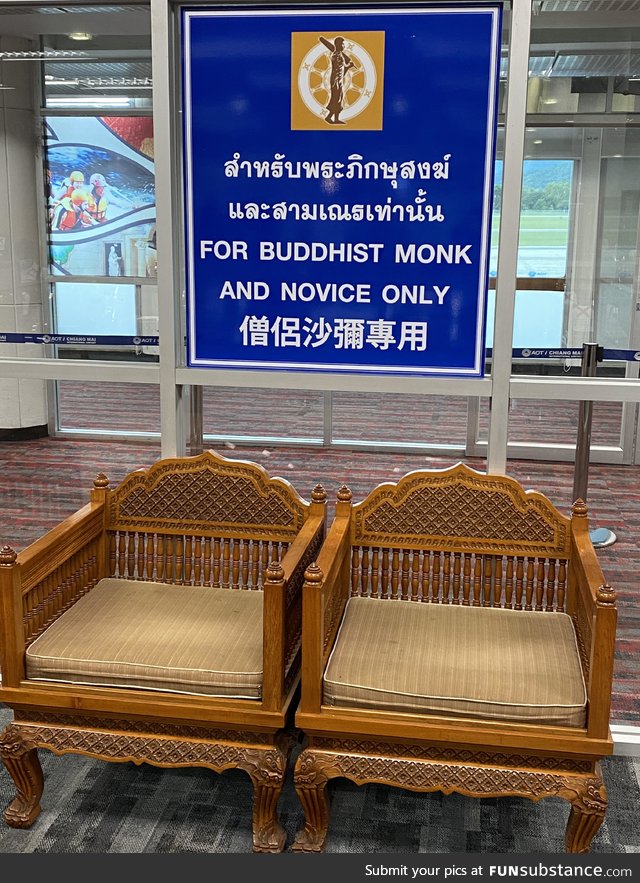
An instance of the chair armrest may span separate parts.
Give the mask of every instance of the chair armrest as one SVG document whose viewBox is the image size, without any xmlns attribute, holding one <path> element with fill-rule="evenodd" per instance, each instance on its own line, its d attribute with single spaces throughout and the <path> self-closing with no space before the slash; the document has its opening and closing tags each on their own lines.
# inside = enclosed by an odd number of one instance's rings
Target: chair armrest
<svg viewBox="0 0 640 883">
<path fill-rule="evenodd" d="M 325 535 L 326 520 L 324 514 L 320 516 L 312 516 L 305 522 L 298 535 L 287 551 L 281 563 L 284 571 L 285 579 L 288 587 L 287 596 L 290 604 L 290 597 L 296 594 L 301 594 L 304 582 L 304 573 L 309 564 L 316 559 L 320 551 Z"/>
<path fill-rule="evenodd" d="M 266 708 L 277 710 L 282 708 L 285 698 L 291 687 L 291 676 L 296 673 L 296 660 L 300 651 L 302 619 L 302 594 L 305 570 L 318 555 L 325 535 L 325 514 L 323 505 L 321 513 L 310 515 L 280 563 L 274 562 L 269 567 L 263 589 L 263 702 Z"/>
<path fill-rule="evenodd" d="M 348 511 L 336 515 L 316 563 L 306 570 L 302 604 L 303 633 L 302 654 L 302 686 L 300 711 L 314 713 L 320 712 L 323 673 L 335 639 L 349 593 L 351 515 L 349 506 Z"/>
<path fill-rule="evenodd" d="M 588 735 L 595 738 L 608 738 L 614 662 L 617 616 L 615 593 L 606 582 L 590 538 L 586 518 L 573 518 L 572 522 L 570 573 L 571 594 L 569 611 L 572 615 L 583 660 L 588 699 L 587 723 Z"/>
<path fill-rule="evenodd" d="M 0 600 L 2 615 L 0 626 L 0 642 L 3 646 L 3 686 L 16 686 L 24 676 L 24 654 L 27 646 L 80 597 L 88 592 L 105 573 L 104 536 L 104 502 L 92 502 L 73 514 L 17 555 L 5 546 L 0 563 Z"/>
</svg>

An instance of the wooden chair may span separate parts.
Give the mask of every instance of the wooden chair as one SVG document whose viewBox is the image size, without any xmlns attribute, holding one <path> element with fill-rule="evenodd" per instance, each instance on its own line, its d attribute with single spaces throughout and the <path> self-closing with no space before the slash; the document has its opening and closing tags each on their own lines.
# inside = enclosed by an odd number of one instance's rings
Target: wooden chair
<svg viewBox="0 0 640 883">
<path fill-rule="evenodd" d="M 339 490 L 335 518 L 316 563 L 307 569 L 303 594 L 303 665 L 301 698 L 295 720 L 308 739 L 295 765 L 294 782 L 307 819 L 292 848 L 296 851 L 321 851 L 329 826 L 328 780 L 342 776 L 358 784 L 377 782 L 421 792 L 440 791 L 478 797 L 523 796 L 536 801 L 547 796 L 562 797 L 572 804 L 564 841 L 568 852 L 586 852 L 606 813 L 607 797 L 598 759 L 613 752 L 609 721 L 616 621 L 615 594 L 605 582 L 589 536 L 586 505 L 577 500 L 568 519 L 543 494 L 525 490 L 510 477 L 482 474 L 461 464 L 443 471 L 417 471 L 375 489 L 355 506 L 349 488 Z"/>
<path fill-rule="evenodd" d="M 45 748 L 59 754 L 73 752 L 105 760 L 143 762 L 162 767 L 202 766 L 218 772 L 234 767 L 246 770 L 254 785 L 253 851 L 281 852 L 286 838 L 276 812 L 292 740 L 289 710 L 299 681 L 302 584 L 306 567 L 317 557 L 325 531 L 325 493 L 318 484 L 308 503 L 284 479 L 272 478 L 256 463 L 227 459 L 209 451 L 198 456 L 160 460 L 148 469 L 131 473 L 112 491 L 102 473 L 95 482 L 89 503 L 19 554 L 6 545 L 0 553 L 0 603 L 1 701 L 13 709 L 14 719 L 0 736 L 0 757 L 15 783 L 17 795 L 4 814 L 8 825 L 29 827 L 39 814 L 44 781 L 36 749 Z"/>
</svg>

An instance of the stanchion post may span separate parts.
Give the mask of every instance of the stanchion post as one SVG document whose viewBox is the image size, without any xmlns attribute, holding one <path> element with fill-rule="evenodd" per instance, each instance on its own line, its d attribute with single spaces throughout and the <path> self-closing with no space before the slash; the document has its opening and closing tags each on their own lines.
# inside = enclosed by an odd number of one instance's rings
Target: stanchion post
<svg viewBox="0 0 640 883">
<path fill-rule="evenodd" d="M 574 481 L 572 503 L 579 499 L 586 501 L 587 495 L 588 479 L 591 439 L 591 430 L 593 406 L 592 401 L 580 401 L 579 407 L 574 474 Z M 596 375 L 599 348 L 596 342 L 583 343 L 581 371 L 581 377 L 592 377 Z"/>
<path fill-rule="evenodd" d="M 593 401 L 581 401 L 579 405 L 578 428 L 576 443 L 573 492 L 572 503 L 581 498 L 586 503 L 587 497 L 588 479 L 590 456 Z M 602 360 L 604 351 L 597 343 L 590 342 L 584 344 L 582 354 L 581 377 L 592 377 L 596 375 L 597 363 Z M 614 544 L 617 538 L 614 532 L 607 528 L 597 528 L 590 531 L 590 536 L 594 547 L 604 547 Z"/>
<path fill-rule="evenodd" d="M 202 453 L 204 448 L 203 427 L 203 387 L 199 385 L 190 385 L 190 427 L 189 450 L 191 455 L 196 455 Z"/>
</svg>

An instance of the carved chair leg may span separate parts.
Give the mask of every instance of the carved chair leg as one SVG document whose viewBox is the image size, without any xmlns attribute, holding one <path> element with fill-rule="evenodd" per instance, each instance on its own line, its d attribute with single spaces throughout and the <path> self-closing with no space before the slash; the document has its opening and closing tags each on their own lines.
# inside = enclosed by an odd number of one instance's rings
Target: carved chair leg
<svg viewBox="0 0 640 883">
<path fill-rule="evenodd" d="M 288 758 L 292 742 L 291 737 L 284 735 L 278 738 L 276 747 L 266 750 L 247 749 L 244 762 L 240 765 L 251 777 L 254 788 L 253 817 L 253 852 L 279 853 L 283 851 L 286 839 L 286 833 L 279 821 L 277 813 L 277 804 L 283 787 Z"/>
<path fill-rule="evenodd" d="M 327 784 L 328 778 L 322 766 L 311 752 L 303 751 L 300 756 L 296 765 L 294 775 L 295 789 L 305 813 L 305 827 L 297 833 L 294 843 L 291 848 L 295 852 L 321 852 L 324 847 L 327 834 L 329 818 L 329 802 L 327 792 Z"/>
<path fill-rule="evenodd" d="M 17 795 L 5 810 L 4 819 L 9 826 L 17 828 L 29 828 L 41 812 L 40 800 L 44 786 L 44 779 L 37 751 L 21 733 L 10 725 L 0 736 L 0 758 L 15 783 Z"/>
<path fill-rule="evenodd" d="M 565 837 L 565 850 L 570 853 L 585 853 L 589 852 L 592 840 L 604 820 L 608 802 L 607 792 L 598 766 L 596 771 L 598 778 L 590 780 L 581 791 L 577 792 L 575 797 L 571 801 L 571 809 L 567 825 Z"/>
<path fill-rule="evenodd" d="M 253 852 L 279 853 L 283 851 L 286 839 L 286 833 L 280 823 L 277 814 L 277 805 L 282 789 L 283 783 L 275 785 L 254 781 L 253 828 Z"/>
</svg>

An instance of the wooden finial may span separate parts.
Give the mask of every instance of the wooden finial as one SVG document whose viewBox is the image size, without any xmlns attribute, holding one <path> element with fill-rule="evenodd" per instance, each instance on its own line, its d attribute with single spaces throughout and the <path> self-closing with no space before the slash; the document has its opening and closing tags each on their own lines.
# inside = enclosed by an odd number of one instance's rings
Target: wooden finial
<svg viewBox="0 0 640 883">
<path fill-rule="evenodd" d="M 104 473 L 100 472 L 94 480 L 93 485 L 95 489 L 108 488 L 109 486 L 109 480 Z"/>
<path fill-rule="evenodd" d="M 338 491 L 337 496 L 337 500 L 340 502 L 350 502 L 353 496 L 351 491 L 346 485 L 342 485 Z"/>
<path fill-rule="evenodd" d="M 15 562 L 17 558 L 17 554 L 14 549 L 7 545 L 5 545 L 0 551 L 0 566 L 12 566 Z"/>
<path fill-rule="evenodd" d="M 596 594 L 596 602 L 600 605 L 611 606 L 616 604 L 616 593 L 609 584 L 605 584 L 598 587 Z"/>
<path fill-rule="evenodd" d="M 317 564 L 316 562 L 312 562 L 305 571 L 305 583 L 318 586 L 322 583 L 323 577 L 323 572 Z"/>
<path fill-rule="evenodd" d="M 324 488 L 321 484 L 317 484 L 314 488 L 312 492 L 311 498 L 314 503 L 326 503 L 327 497 L 326 492 Z"/>
<path fill-rule="evenodd" d="M 279 561 L 273 560 L 268 565 L 266 572 L 266 582 L 271 583 L 280 583 L 284 578 L 285 574 L 284 570 Z"/>
<path fill-rule="evenodd" d="M 586 504 L 582 499 L 577 499 L 574 503 L 571 510 L 574 517 L 586 517 L 588 513 L 588 508 Z"/>
</svg>

